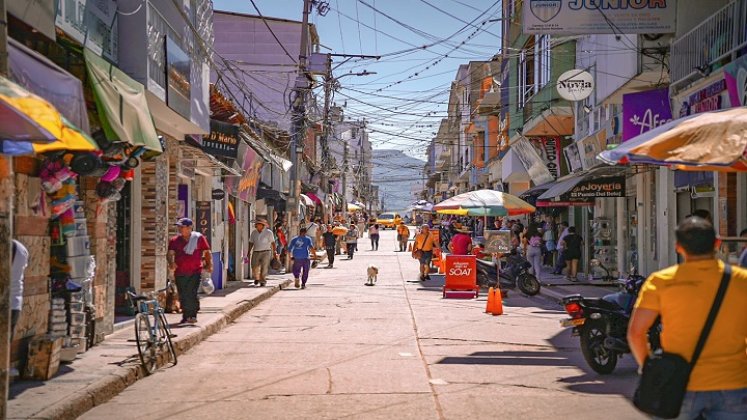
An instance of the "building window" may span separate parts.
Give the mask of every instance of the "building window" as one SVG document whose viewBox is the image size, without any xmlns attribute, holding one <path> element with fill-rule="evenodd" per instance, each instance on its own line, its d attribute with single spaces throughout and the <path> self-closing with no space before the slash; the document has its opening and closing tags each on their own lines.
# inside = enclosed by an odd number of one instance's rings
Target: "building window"
<svg viewBox="0 0 747 420">
<path fill-rule="evenodd" d="M 519 56 L 519 102 L 521 109 L 525 106 L 528 100 L 533 96 L 536 91 L 536 67 L 534 50 L 535 46 L 534 38 L 531 38 L 524 47 Z"/>
<path fill-rule="evenodd" d="M 535 90 L 537 91 L 545 86 L 550 82 L 551 74 L 551 52 L 550 35 L 535 35 L 535 57 L 534 57 L 537 79 L 538 83 Z"/>
</svg>

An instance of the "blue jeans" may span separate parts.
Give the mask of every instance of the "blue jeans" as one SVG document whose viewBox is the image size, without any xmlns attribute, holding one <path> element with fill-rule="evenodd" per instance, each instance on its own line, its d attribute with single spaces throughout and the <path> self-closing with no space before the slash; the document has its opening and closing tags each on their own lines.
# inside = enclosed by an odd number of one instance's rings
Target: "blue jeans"
<svg viewBox="0 0 747 420">
<path fill-rule="evenodd" d="M 686 393 L 678 420 L 693 420 L 697 419 L 716 420 L 740 420 L 747 419 L 747 388 L 723 391 L 689 391 Z"/>
<path fill-rule="evenodd" d="M 310 265 L 310 259 L 306 258 L 294 258 L 293 263 L 292 270 L 294 278 L 297 279 L 300 277 L 302 281 L 302 285 L 306 284 L 309 275 Z"/>
</svg>

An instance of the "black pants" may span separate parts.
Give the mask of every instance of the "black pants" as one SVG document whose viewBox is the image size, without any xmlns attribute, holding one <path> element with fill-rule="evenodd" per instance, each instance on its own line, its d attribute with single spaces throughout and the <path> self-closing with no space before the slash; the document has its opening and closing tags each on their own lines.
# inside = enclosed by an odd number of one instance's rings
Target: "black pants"
<svg viewBox="0 0 747 420">
<path fill-rule="evenodd" d="M 371 236 L 370 234 L 371 246 L 373 250 L 378 250 L 379 240 L 380 235 L 378 234 L 372 234 Z"/>
<path fill-rule="evenodd" d="M 329 263 L 329 266 L 332 267 L 334 263 L 335 257 L 335 248 L 334 246 L 332 247 L 327 247 L 326 250 Z"/>
<path fill-rule="evenodd" d="M 351 259 L 353 258 L 354 254 L 355 251 L 357 247 L 357 243 L 347 243 L 347 250 L 348 258 Z"/>
<path fill-rule="evenodd" d="M 196 274 L 184 276 L 185 275 L 176 275 L 175 280 L 182 310 L 183 318 L 196 318 L 199 308 L 198 293 L 200 282 L 200 273 Z"/>
<path fill-rule="evenodd" d="M 566 264 L 565 252 L 560 250 L 558 252 L 558 257 L 554 268 L 554 272 L 558 273 L 562 273 L 562 271 Z"/>
</svg>

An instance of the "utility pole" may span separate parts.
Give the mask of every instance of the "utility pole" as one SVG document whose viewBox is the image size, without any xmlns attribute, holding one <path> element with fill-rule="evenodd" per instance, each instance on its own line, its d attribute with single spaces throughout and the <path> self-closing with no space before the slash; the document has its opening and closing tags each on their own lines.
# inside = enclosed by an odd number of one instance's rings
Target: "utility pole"
<svg viewBox="0 0 747 420">
<path fill-rule="evenodd" d="M 12 158 L 0 154 L 0 419 L 7 419 L 7 405 L 9 388 L 10 346 L 10 293 L 12 236 L 13 238 L 13 208 L 14 186 L 12 166 Z M 4 77 L 8 77 L 7 22 L 6 0 L 0 0 L 0 72 Z"/>
<path fill-rule="evenodd" d="M 307 57 L 309 30 L 308 23 L 312 0 L 304 0 L 303 7 L 303 15 L 298 70 L 294 91 L 291 136 L 289 152 L 292 164 L 290 195 L 288 202 L 290 216 L 288 220 L 290 237 L 296 236 L 299 231 L 299 204 L 301 187 L 300 172 L 300 167 L 303 161 L 303 151 L 305 135 L 306 103 L 306 96 L 309 89 L 309 81 L 307 73 Z M 287 255 L 286 270 L 290 271 L 290 254 Z"/>
<path fill-rule="evenodd" d="M 342 187 L 343 201 L 343 212 L 345 217 L 347 217 L 348 211 L 347 188 L 347 182 L 348 160 L 348 148 L 349 146 L 347 141 L 344 145 L 343 162 L 342 183 L 343 183 Z"/>
</svg>

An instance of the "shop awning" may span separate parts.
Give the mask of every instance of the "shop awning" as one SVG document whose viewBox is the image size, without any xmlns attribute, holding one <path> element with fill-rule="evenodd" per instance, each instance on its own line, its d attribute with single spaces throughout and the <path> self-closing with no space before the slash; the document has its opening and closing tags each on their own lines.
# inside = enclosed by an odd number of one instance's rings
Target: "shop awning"
<svg viewBox="0 0 747 420">
<path fill-rule="evenodd" d="M 39 53 L 26 47 L 14 39 L 8 38 L 8 47 L 10 79 L 30 92 L 42 97 L 52 105 L 75 126 L 85 132 L 90 132 L 89 121 L 83 91 L 83 86 L 80 80 Z"/>
<path fill-rule="evenodd" d="M 187 119 L 167 105 L 167 104 L 152 92 L 145 90 L 145 97 L 156 126 L 159 130 L 177 139 L 181 139 L 188 135 L 206 135 L 210 132 L 204 129 L 198 125 Z"/>
<path fill-rule="evenodd" d="M 144 86 L 131 78 L 122 71 L 88 49 L 85 49 L 84 53 L 87 65 L 87 70 L 93 89 L 98 111 L 102 118 L 102 124 L 108 139 L 125 141 L 136 146 L 142 146 L 150 151 L 159 153 L 163 152 L 150 112 Z"/>
<path fill-rule="evenodd" d="M 601 166 L 587 171 L 583 171 L 564 176 L 555 181 L 548 190 L 537 197 L 537 206 L 547 206 L 546 201 L 561 202 L 571 205 L 588 203 L 596 198 L 613 197 L 622 197 L 625 193 L 625 185 L 624 168 L 613 168 Z"/>
<path fill-rule="evenodd" d="M 95 142 L 86 134 L 82 132 L 60 114 L 55 107 L 42 98 L 27 91 L 4 77 L 0 77 L 0 139 L 2 146 L 0 153 L 11 155 L 21 155 L 61 150 L 86 151 L 92 151 L 99 150 Z"/>
<path fill-rule="evenodd" d="M 523 128 L 523 135 L 528 137 L 539 136 L 565 136 L 574 134 L 574 118 L 572 110 L 570 106 L 554 106 L 547 109 L 527 122 Z"/>
<path fill-rule="evenodd" d="M 219 169 L 226 174 L 230 176 L 242 176 L 242 171 L 231 167 L 220 161 L 216 158 L 197 147 L 194 147 L 186 144 L 180 146 L 184 156 L 190 158 L 200 161 L 195 165 L 195 169 Z"/>
</svg>

